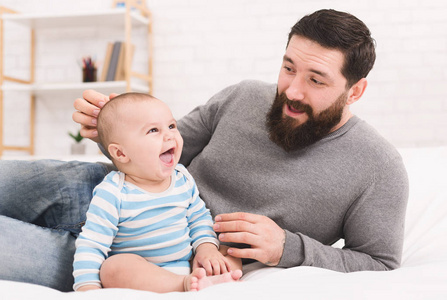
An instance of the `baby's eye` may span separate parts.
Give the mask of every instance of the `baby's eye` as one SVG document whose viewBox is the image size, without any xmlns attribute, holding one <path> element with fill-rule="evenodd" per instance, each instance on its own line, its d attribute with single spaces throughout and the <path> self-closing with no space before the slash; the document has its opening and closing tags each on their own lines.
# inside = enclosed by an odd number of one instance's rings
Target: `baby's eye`
<svg viewBox="0 0 447 300">
<path fill-rule="evenodd" d="M 155 133 L 159 131 L 158 130 L 157 128 L 151 128 L 147 133 L 147 134 L 151 133 Z"/>
<path fill-rule="evenodd" d="M 175 125 L 174 123 L 170 125 L 169 128 L 170 129 L 175 129 L 176 127 L 176 123 Z"/>
</svg>

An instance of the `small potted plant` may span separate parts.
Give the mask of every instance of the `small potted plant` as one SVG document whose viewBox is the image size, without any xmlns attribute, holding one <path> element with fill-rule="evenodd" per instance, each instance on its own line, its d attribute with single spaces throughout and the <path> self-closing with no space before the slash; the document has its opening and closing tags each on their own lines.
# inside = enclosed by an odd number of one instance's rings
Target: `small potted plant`
<svg viewBox="0 0 447 300">
<path fill-rule="evenodd" d="M 70 137 L 72 137 L 75 142 L 71 145 L 71 154 L 74 155 L 78 155 L 85 154 L 85 144 L 83 144 L 80 142 L 84 139 L 83 138 L 80 133 L 80 131 L 78 131 L 76 135 L 71 133 L 71 132 L 68 133 Z"/>
</svg>

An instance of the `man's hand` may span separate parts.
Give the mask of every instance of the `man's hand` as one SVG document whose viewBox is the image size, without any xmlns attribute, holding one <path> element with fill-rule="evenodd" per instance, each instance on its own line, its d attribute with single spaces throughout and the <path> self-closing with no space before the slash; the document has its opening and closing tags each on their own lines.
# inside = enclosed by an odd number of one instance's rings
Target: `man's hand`
<svg viewBox="0 0 447 300">
<path fill-rule="evenodd" d="M 228 248 L 228 254 L 234 257 L 253 259 L 270 266 L 275 266 L 279 263 L 283 253 L 285 241 L 285 231 L 277 225 L 274 221 L 267 217 L 260 215 L 238 212 L 236 213 L 222 214 L 215 217 L 214 230 L 220 233 L 219 240 L 223 242 L 239 243 L 248 244 L 251 248 L 242 249 L 232 248 Z"/>
<path fill-rule="evenodd" d="M 81 125 L 81 130 L 80 132 L 83 137 L 88 138 L 98 143 L 98 134 L 96 129 L 97 121 L 97 117 L 101 108 L 105 106 L 103 105 L 118 94 L 111 94 L 109 98 L 105 95 L 100 93 L 93 90 L 87 90 L 83 92 L 82 98 L 77 98 L 74 103 L 74 108 L 77 110 L 73 113 L 72 118 L 73 120 Z"/>
<path fill-rule="evenodd" d="M 203 243 L 197 247 L 195 256 L 193 262 L 193 269 L 200 267 L 205 268 L 207 276 L 216 275 L 222 274 L 231 271 L 230 268 L 229 262 L 223 254 L 219 252 L 217 246 L 211 243 Z"/>
</svg>

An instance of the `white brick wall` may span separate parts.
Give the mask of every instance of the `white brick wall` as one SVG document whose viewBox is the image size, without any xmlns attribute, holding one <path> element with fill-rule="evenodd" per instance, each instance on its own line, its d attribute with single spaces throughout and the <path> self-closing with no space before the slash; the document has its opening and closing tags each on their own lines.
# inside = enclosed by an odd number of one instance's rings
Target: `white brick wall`
<svg viewBox="0 0 447 300">
<path fill-rule="evenodd" d="M 447 0 L 381 0 L 369 1 L 347 0 L 343 1 L 305 0 L 229 0 L 225 1 L 209 0 L 153 0 L 147 2 L 154 16 L 154 95 L 167 102 L 171 107 L 176 117 L 179 118 L 223 88 L 245 79 L 256 79 L 272 82 L 276 81 L 289 29 L 303 15 L 321 8 L 333 8 L 353 13 L 367 24 L 377 42 L 377 62 L 369 77 L 369 86 L 363 98 L 351 107 L 355 113 L 373 125 L 396 146 L 423 146 L 447 144 Z M 80 71 L 75 62 L 81 55 L 96 54 L 99 60 L 104 52 L 104 44 L 113 38 L 114 33 L 96 29 L 64 30 L 49 30 L 38 34 L 36 80 L 41 81 L 61 81 L 80 80 Z M 68 94 L 39 97 L 37 104 L 36 155 L 61 155 L 68 154 L 71 141 L 66 134 L 68 130 L 74 131 L 78 128 L 71 119 L 73 99 L 77 96 Z M 49 0 L 1 0 L 0 4 L 22 12 L 58 12 L 109 8 L 112 0 L 53 1 Z M 5 103 L 6 141 L 26 144 L 27 99 L 24 95 L 11 95 Z M 26 77 L 29 61 L 26 50 L 26 40 L 20 28 L 13 28 L 6 40 L 15 47 L 5 50 L 5 65 L 18 76 Z M 88 151 L 95 153 L 97 148 L 90 142 Z"/>
</svg>

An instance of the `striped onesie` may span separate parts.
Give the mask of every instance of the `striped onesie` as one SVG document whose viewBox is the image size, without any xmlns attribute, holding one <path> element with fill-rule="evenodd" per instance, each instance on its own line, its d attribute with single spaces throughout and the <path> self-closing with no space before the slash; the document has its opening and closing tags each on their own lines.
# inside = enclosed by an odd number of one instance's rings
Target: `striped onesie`
<svg viewBox="0 0 447 300">
<path fill-rule="evenodd" d="M 218 241 L 212 227 L 212 219 L 210 214 L 199 194 L 193 178 L 183 165 L 178 164 L 173 172 L 170 188 L 161 193 L 150 193 L 124 180 L 125 173 L 112 171 L 104 179 L 93 191 L 93 197 L 87 215 L 87 220 L 77 241 L 73 267 L 73 274 L 75 281 L 73 288 L 76 290 L 83 285 L 96 285 L 100 287 L 99 271 L 102 264 L 106 258 L 112 255 L 122 253 L 132 253 L 142 256 L 148 261 L 178 274 L 189 274 L 192 251 L 205 242 L 210 242 L 218 245 Z"/>
</svg>

